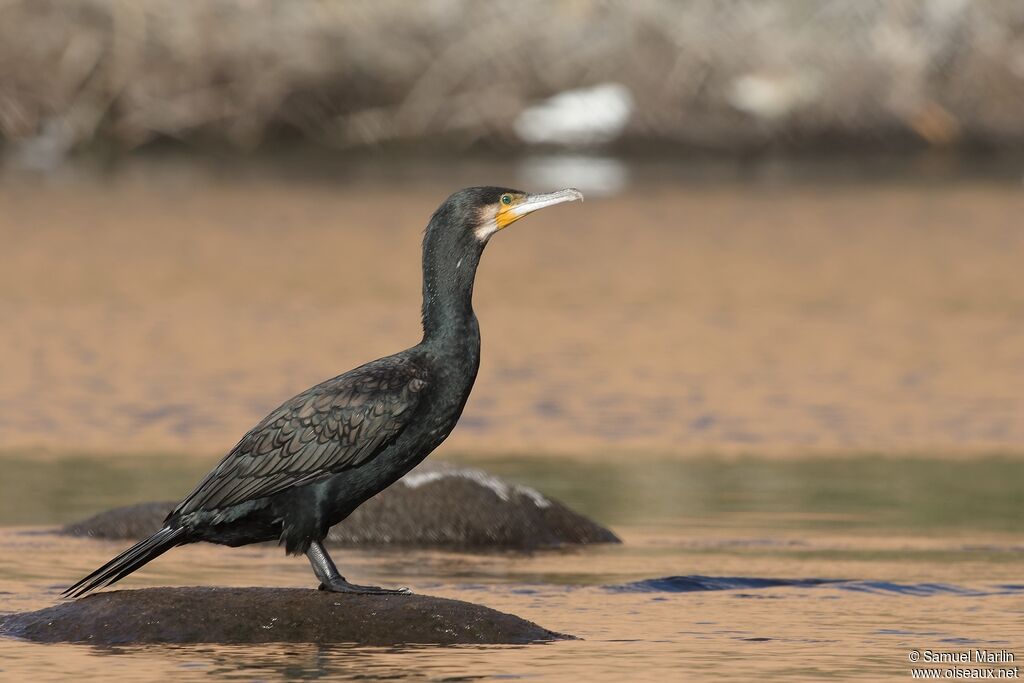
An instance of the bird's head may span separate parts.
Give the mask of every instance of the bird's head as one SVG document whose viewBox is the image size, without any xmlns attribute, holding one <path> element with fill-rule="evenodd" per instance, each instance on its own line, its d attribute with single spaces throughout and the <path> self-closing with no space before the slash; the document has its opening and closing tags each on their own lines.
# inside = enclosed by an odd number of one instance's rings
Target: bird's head
<svg viewBox="0 0 1024 683">
<path fill-rule="evenodd" d="M 483 191 L 478 209 L 478 222 L 474 230 L 475 237 L 484 243 L 495 233 L 507 227 L 521 218 L 537 210 L 558 204 L 583 199 L 582 193 L 573 188 L 542 194 L 528 194 L 522 191 L 504 188 L 474 188 Z"/>
<path fill-rule="evenodd" d="M 537 210 L 558 204 L 583 199 L 583 195 L 578 190 L 570 188 L 543 194 L 529 194 L 520 190 L 498 187 L 473 187 L 463 189 L 453 194 L 439 207 L 432 220 L 430 229 L 442 227 L 449 231 L 453 230 L 464 234 L 450 236 L 461 241 L 471 235 L 474 241 L 481 245 L 486 243 L 493 234 L 507 227 L 521 218 Z"/>
</svg>

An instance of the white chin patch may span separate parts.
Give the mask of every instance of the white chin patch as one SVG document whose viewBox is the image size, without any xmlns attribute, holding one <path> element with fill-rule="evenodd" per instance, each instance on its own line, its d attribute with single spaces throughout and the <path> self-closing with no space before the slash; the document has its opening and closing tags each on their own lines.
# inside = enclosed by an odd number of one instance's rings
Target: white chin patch
<svg viewBox="0 0 1024 683">
<path fill-rule="evenodd" d="M 492 218 L 480 224 L 475 230 L 475 235 L 478 240 L 485 243 L 499 228 L 495 219 Z"/>
</svg>

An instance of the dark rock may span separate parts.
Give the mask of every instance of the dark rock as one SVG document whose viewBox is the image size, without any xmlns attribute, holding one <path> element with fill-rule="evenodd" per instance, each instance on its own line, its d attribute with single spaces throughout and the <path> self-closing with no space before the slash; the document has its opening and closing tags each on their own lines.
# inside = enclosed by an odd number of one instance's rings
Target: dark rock
<svg viewBox="0 0 1024 683">
<path fill-rule="evenodd" d="M 332 528 L 327 538 L 328 544 L 348 546 L 386 546 L 513 549 L 528 550 L 572 544 L 619 543 L 619 539 L 609 530 L 531 488 L 510 483 L 478 469 L 442 463 L 423 463 L 394 485 L 365 503 L 346 520 Z M 114 509 L 64 527 L 63 533 L 112 539 L 140 539 L 156 531 L 175 503 L 142 503 Z"/>
<path fill-rule="evenodd" d="M 255 643 L 278 642 L 347 643 L 368 645 L 427 644 L 517 644 L 572 638 L 543 628 L 522 618 L 472 603 L 420 595 L 347 595 L 304 589 L 280 588 L 188 588 L 155 588 L 99 593 L 44 609 L 0 617 L 0 634 L 46 643 L 67 642 L 107 645 L 141 643 Z"/>
<path fill-rule="evenodd" d="M 83 520 L 66 525 L 61 529 L 62 533 L 78 536 L 87 536 L 105 539 L 126 539 L 137 540 L 150 535 L 160 528 L 163 521 L 177 504 L 171 501 L 160 501 L 135 504 L 106 510 Z"/>
</svg>

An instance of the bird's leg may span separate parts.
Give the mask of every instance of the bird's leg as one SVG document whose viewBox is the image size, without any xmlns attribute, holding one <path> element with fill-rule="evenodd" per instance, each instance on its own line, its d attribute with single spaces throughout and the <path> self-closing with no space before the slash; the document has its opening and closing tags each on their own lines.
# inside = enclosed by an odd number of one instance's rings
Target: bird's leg
<svg viewBox="0 0 1024 683">
<path fill-rule="evenodd" d="M 365 586 L 349 583 L 340 573 L 324 547 L 320 542 L 314 541 L 306 553 L 315 574 L 320 581 L 320 590 L 344 593 L 371 594 L 406 594 L 410 592 L 407 588 L 389 589 L 373 586 Z"/>
</svg>

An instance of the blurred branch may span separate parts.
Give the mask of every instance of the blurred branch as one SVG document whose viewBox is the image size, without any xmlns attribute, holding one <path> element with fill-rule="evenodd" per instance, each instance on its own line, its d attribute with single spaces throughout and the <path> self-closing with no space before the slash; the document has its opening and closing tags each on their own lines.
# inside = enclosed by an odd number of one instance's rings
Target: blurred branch
<svg viewBox="0 0 1024 683">
<path fill-rule="evenodd" d="M 0 0 L 0 139 L 39 153 L 57 154 L 97 140 L 129 148 L 159 137 L 203 137 L 249 148 L 279 130 L 294 129 L 317 143 L 342 147 L 431 139 L 514 142 L 513 124 L 520 111 L 539 99 L 582 85 L 611 82 L 628 86 L 637 108 L 623 135 L 634 141 L 669 141 L 728 150 L 824 136 L 853 138 L 899 134 L 942 145 L 965 139 L 1023 141 L 1024 133 L 1024 4 L 1014 0 L 778 0 L 587 2 L 575 0 L 505 4 L 442 0 L 415 5 L 397 0 L 278 2 L 274 0 Z"/>
</svg>

